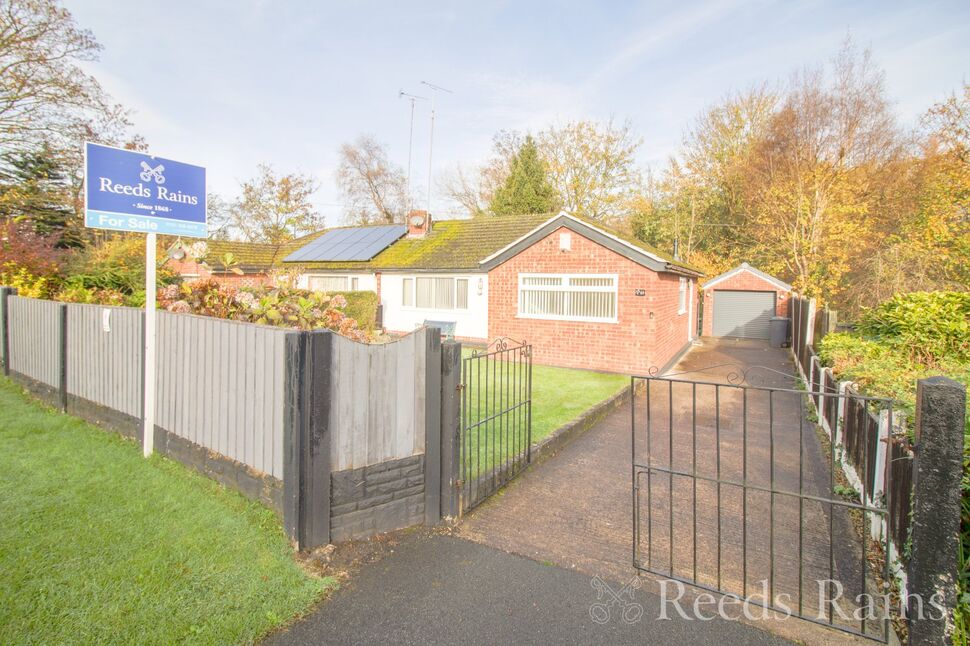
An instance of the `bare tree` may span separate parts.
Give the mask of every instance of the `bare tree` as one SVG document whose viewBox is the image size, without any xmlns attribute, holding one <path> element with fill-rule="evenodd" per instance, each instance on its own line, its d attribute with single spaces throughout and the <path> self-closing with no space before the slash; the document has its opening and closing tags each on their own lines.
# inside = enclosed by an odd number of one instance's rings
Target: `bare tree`
<svg viewBox="0 0 970 646">
<path fill-rule="evenodd" d="M 450 198 L 462 205 L 470 215 L 479 215 L 486 214 L 488 206 L 492 201 L 495 193 L 505 182 L 510 172 L 512 160 L 525 141 L 525 137 L 522 133 L 512 130 L 501 130 L 493 136 L 491 156 L 485 164 L 470 171 L 465 170 L 459 164 L 442 182 L 443 188 Z"/>
<path fill-rule="evenodd" d="M 5 0 L 0 6 L 0 146 L 7 152 L 36 150 L 46 143 L 56 149 L 68 147 L 86 136 L 98 136 L 106 123 L 129 125 L 126 112 L 111 102 L 95 78 L 82 70 L 80 63 L 96 60 L 101 48 L 90 31 L 78 27 L 71 13 L 52 0 Z"/>
<path fill-rule="evenodd" d="M 70 12 L 53 0 L 2 0 L 0 4 L 0 148 L 4 153 L 4 159 L 0 160 L 0 173 L 11 172 L 10 160 L 42 155 L 62 168 L 66 186 L 60 197 L 63 207 L 73 209 L 73 216 L 67 227 L 77 232 L 79 241 L 91 234 L 80 226 L 83 216 L 82 180 L 83 142 L 88 140 L 135 149 L 144 148 L 144 140 L 130 133 L 131 124 L 128 111 L 111 100 L 94 77 L 82 70 L 82 63 L 96 60 L 101 49 L 91 32 L 78 26 Z"/>
<path fill-rule="evenodd" d="M 358 224 L 387 223 L 403 222 L 409 205 L 409 197 L 407 193 L 407 180 L 401 168 L 390 162 L 385 147 L 370 136 L 361 135 L 353 143 L 345 144 L 339 149 L 340 161 L 336 174 L 337 183 L 345 198 L 347 220 Z"/>
</svg>

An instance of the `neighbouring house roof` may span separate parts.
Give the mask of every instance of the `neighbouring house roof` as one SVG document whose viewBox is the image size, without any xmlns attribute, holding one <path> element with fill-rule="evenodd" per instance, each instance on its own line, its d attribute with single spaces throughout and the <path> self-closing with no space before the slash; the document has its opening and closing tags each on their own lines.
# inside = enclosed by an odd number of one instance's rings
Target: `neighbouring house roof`
<svg viewBox="0 0 970 646">
<path fill-rule="evenodd" d="M 204 258 L 205 262 L 215 270 L 221 269 L 221 259 L 227 254 L 232 254 L 240 269 L 250 273 L 266 271 L 275 264 L 282 256 L 280 250 L 284 245 L 216 240 L 206 240 L 207 246 L 207 252 Z"/>
<path fill-rule="evenodd" d="M 559 228 L 567 228 L 596 242 L 620 255 L 655 271 L 665 271 L 691 276 L 702 276 L 704 271 L 687 263 L 677 260 L 628 234 L 616 230 L 597 221 L 563 212 L 558 215 L 548 218 L 536 227 L 497 251 L 481 260 L 480 264 L 484 270 L 488 270 L 504 262 L 534 244 Z"/>
<path fill-rule="evenodd" d="M 748 272 L 774 285 L 780 289 L 787 291 L 792 291 L 792 286 L 774 277 L 751 266 L 746 261 L 739 266 L 717 276 L 702 285 L 703 290 L 708 289 L 743 272 Z"/>
<path fill-rule="evenodd" d="M 345 261 L 369 261 L 379 254 L 407 233 L 407 226 L 399 224 L 351 227 L 330 230 L 283 258 L 283 262 L 322 262 Z"/>
<path fill-rule="evenodd" d="M 403 237 L 368 262 L 360 263 L 336 262 L 303 262 L 298 265 L 310 270 L 351 271 L 355 270 L 376 271 L 459 271 L 476 272 L 483 271 L 478 261 L 513 241 L 551 216 L 543 215 L 482 217 L 463 220 L 449 220 L 433 221 L 432 229 L 426 236 L 413 238 Z"/>
<path fill-rule="evenodd" d="M 490 270 L 560 227 L 566 227 L 632 260 L 657 271 L 669 271 L 691 276 L 702 276 L 702 271 L 667 255 L 633 237 L 591 220 L 562 213 L 556 215 L 547 213 L 538 215 L 477 217 L 471 219 L 434 221 L 430 232 L 425 237 L 402 237 L 368 261 L 289 261 L 289 256 L 335 228 L 318 232 L 278 245 L 210 240 L 207 262 L 218 271 L 218 259 L 226 253 L 232 253 L 246 273 L 267 271 L 274 266 L 292 266 L 308 270 L 342 272 L 406 271 L 423 272 L 481 272 Z"/>
</svg>

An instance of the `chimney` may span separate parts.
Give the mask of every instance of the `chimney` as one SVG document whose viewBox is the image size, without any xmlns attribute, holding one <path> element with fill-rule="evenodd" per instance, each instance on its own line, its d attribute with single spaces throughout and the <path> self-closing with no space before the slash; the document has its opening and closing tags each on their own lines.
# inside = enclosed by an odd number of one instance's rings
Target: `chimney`
<svg viewBox="0 0 970 646">
<path fill-rule="evenodd" d="M 407 238 L 424 238 L 431 230 L 431 218 L 429 213 L 424 210 L 412 210 L 408 213 L 407 220 L 407 225 L 408 229 L 407 234 Z"/>
</svg>

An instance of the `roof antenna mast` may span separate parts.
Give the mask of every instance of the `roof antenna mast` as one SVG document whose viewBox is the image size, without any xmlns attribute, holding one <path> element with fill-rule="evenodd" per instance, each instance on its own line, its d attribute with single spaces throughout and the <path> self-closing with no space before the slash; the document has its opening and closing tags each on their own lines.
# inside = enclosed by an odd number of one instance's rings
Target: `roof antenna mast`
<svg viewBox="0 0 970 646">
<path fill-rule="evenodd" d="M 404 92 L 403 89 L 399 91 L 399 98 L 405 98 L 409 100 L 411 105 L 410 114 L 409 145 L 407 171 L 407 187 L 406 192 L 408 203 L 408 209 L 410 210 L 413 201 L 411 195 L 411 180 L 412 160 L 413 138 L 413 127 L 415 104 L 416 100 L 427 101 L 428 98 Z"/>
<path fill-rule="evenodd" d="M 427 211 L 430 218 L 431 210 L 432 176 L 433 145 L 434 139 L 435 107 L 435 98 L 437 91 L 445 92 L 453 95 L 452 91 L 440 86 L 422 80 L 421 83 L 433 91 L 431 97 L 430 132 L 429 155 L 429 169 L 427 199 Z"/>
</svg>

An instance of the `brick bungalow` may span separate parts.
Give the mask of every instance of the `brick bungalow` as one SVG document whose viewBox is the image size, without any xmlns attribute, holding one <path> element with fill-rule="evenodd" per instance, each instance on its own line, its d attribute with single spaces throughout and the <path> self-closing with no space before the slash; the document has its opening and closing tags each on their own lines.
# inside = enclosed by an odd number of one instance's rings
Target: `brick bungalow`
<svg viewBox="0 0 970 646">
<path fill-rule="evenodd" d="M 745 263 L 738 266 L 704 283 L 702 287 L 703 301 L 702 332 L 703 336 L 719 336 L 768 339 L 768 322 L 772 316 L 788 317 L 792 286 Z"/>
<path fill-rule="evenodd" d="M 367 259 L 287 262 L 287 256 L 277 251 L 277 265 L 299 267 L 301 287 L 325 290 L 376 290 L 383 308 L 383 327 L 390 333 L 405 333 L 425 324 L 436 324 L 457 338 L 480 343 L 502 336 L 532 342 L 536 363 L 626 373 L 643 373 L 669 364 L 685 349 L 696 334 L 699 306 L 695 281 L 702 272 L 601 224 L 567 214 L 433 221 L 424 213 L 414 211 L 396 239 Z M 300 246 L 288 243 L 287 250 Z"/>
</svg>

